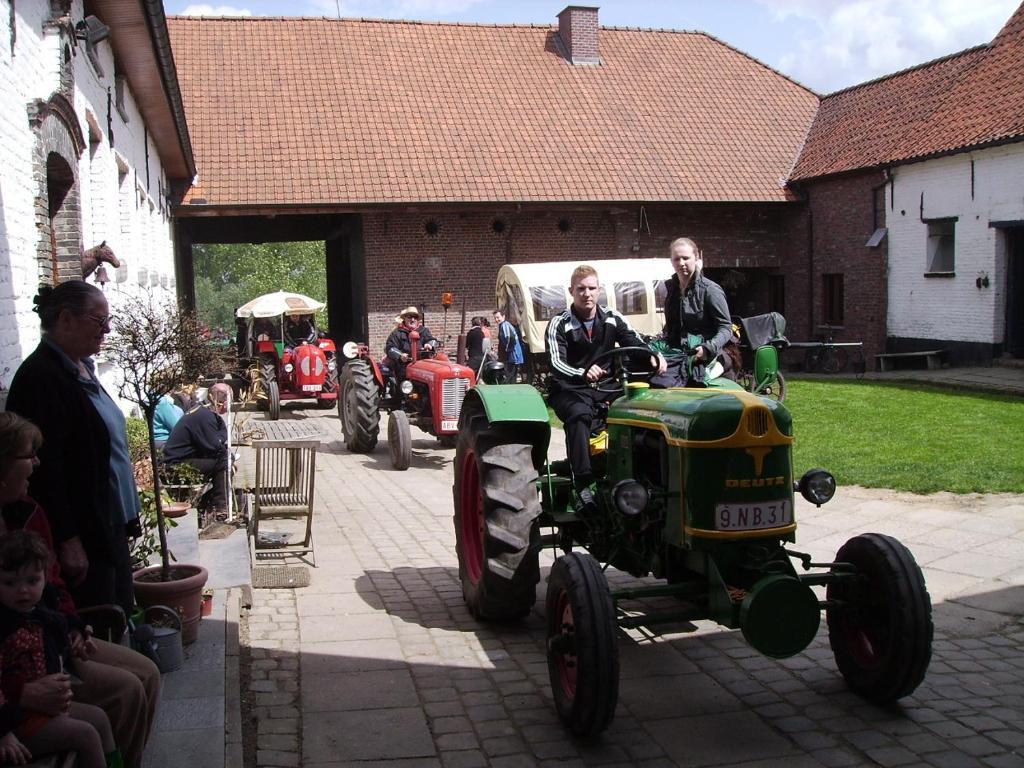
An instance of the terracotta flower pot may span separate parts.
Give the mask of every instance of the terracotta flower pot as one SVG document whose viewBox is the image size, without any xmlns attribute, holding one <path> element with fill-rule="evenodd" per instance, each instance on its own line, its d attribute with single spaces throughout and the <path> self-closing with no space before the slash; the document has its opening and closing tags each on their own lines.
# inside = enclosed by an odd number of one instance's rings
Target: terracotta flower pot
<svg viewBox="0 0 1024 768">
<path fill-rule="evenodd" d="M 159 605 L 169 606 L 178 611 L 182 618 L 182 640 L 185 645 L 194 642 L 197 637 L 202 605 L 202 590 L 208 578 L 208 571 L 200 565 L 174 564 L 170 568 L 171 579 L 167 581 L 160 581 L 161 566 L 157 565 L 143 568 L 134 572 L 133 579 L 135 597 L 138 604 L 144 607 Z"/>
</svg>

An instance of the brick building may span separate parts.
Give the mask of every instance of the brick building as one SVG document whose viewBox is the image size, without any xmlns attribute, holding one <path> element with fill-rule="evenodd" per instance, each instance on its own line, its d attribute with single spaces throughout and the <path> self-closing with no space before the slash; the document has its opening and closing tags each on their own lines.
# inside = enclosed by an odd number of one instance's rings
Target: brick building
<svg viewBox="0 0 1024 768">
<path fill-rule="evenodd" d="M 811 249 L 805 270 L 812 326 L 836 326 L 844 335 L 895 351 L 943 348 L 952 364 L 985 363 L 1004 354 L 1024 358 L 1024 197 L 1020 194 L 1024 169 L 1024 5 L 1015 12 L 992 42 L 824 97 L 788 183 L 807 198 Z"/>
<path fill-rule="evenodd" d="M 366 337 L 379 347 L 398 309 L 412 303 L 437 311 L 442 291 L 452 291 L 471 316 L 492 309 L 497 268 L 508 262 L 664 256 L 672 238 L 690 234 L 703 247 L 709 272 L 728 286 L 737 313 L 752 313 L 785 302 L 784 262 L 803 260 L 802 201 L 783 185 L 818 106 L 817 95 L 731 47 L 702 33 L 598 27 L 597 9 L 571 6 L 560 14 L 557 27 L 280 18 L 174 18 L 169 22 L 200 178 L 175 212 L 180 261 L 190 264 L 192 243 L 326 239 L 331 331 L 337 339 Z"/>
<path fill-rule="evenodd" d="M 21 0 L 0 17 L 0 98 L 6 107 L 0 114 L 0 162 L 4 179 L 0 216 L 0 388 L 5 389 L 22 359 L 35 347 L 40 338 L 38 318 L 31 308 L 39 284 L 82 277 L 82 250 L 106 241 L 120 261 L 120 267 L 103 265 L 109 282 L 104 287 L 114 313 L 122 296 L 145 291 L 173 298 L 176 288 L 171 229 L 171 199 L 188 187 L 195 172 L 161 6 L 120 0 Z M 116 392 L 111 367 L 99 358 L 99 372 L 110 392 Z"/>
</svg>

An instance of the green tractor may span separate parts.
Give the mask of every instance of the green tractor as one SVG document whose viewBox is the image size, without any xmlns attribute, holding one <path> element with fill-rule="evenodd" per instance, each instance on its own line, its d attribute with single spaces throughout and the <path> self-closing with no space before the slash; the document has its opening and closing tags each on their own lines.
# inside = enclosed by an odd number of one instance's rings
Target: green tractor
<svg viewBox="0 0 1024 768">
<path fill-rule="evenodd" d="M 554 698 L 560 719 L 577 736 L 593 736 L 610 725 L 617 703 L 619 671 L 616 629 L 706 619 L 740 630 L 751 647 L 775 659 L 802 653 L 816 636 L 824 608 L 831 648 L 847 686 L 871 702 L 889 702 L 911 693 L 923 679 L 930 659 L 933 630 L 930 599 L 920 569 L 908 549 L 891 537 L 874 533 L 856 536 L 840 547 L 834 563 L 815 563 L 810 556 L 787 548 L 795 542 L 794 493 L 819 506 L 833 498 L 836 480 L 824 469 L 812 469 L 795 481 L 792 464 L 793 424 L 788 408 L 776 400 L 748 393 L 728 380 L 713 381 L 705 388 L 652 389 L 623 370 L 615 380 L 625 394 L 609 405 L 606 446 L 593 450 L 597 507 L 575 505 L 567 462 L 547 459 L 551 431 L 546 407 L 539 393 L 529 385 L 477 385 L 464 399 L 455 459 L 454 518 L 460 578 L 467 607 L 478 620 L 508 621 L 527 615 L 535 603 L 541 547 L 550 545 L 561 551 L 550 570 L 546 593 L 547 658 Z M 609 566 L 637 577 L 657 578 L 610 590 L 604 571 Z M 669 608 L 637 612 L 634 601 L 673 595 Z M 762 373 L 779 362 L 771 346 L 760 349 L 755 364 Z M 635 352 L 637 348 L 617 348 L 610 356 Z M 825 587 L 823 600 L 811 588 Z"/>
</svg>

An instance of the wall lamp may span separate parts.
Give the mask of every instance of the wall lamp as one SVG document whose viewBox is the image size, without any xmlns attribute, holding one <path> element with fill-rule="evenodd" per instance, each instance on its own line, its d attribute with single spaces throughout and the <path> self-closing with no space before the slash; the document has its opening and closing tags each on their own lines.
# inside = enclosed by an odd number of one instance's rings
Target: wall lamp
<svg viewBox="0 0 1024 768">
<path fill-rule="evenodd" d="M 94 46 L 108 38 L 111 32 L 110 27 L 102 22 L 99 18 L 94 15 L 89 15 L 75 25 L 75 37 L 80 40 L 87 42 L 90 46 Z"/>
</svg>

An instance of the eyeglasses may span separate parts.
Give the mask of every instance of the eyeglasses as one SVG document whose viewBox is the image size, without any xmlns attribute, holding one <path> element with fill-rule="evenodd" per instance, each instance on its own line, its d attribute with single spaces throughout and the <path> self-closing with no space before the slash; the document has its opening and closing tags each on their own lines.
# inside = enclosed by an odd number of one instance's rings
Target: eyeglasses
<svg viewBox="0 0 1024 768">
<path fill-rule="evenodd" d="M 87 316 L 95 322 L 97 323 L 100 328 L 110 329 L 113 318 L 113 315 L 99 316 L 88 314 Z"/>
</svg>

